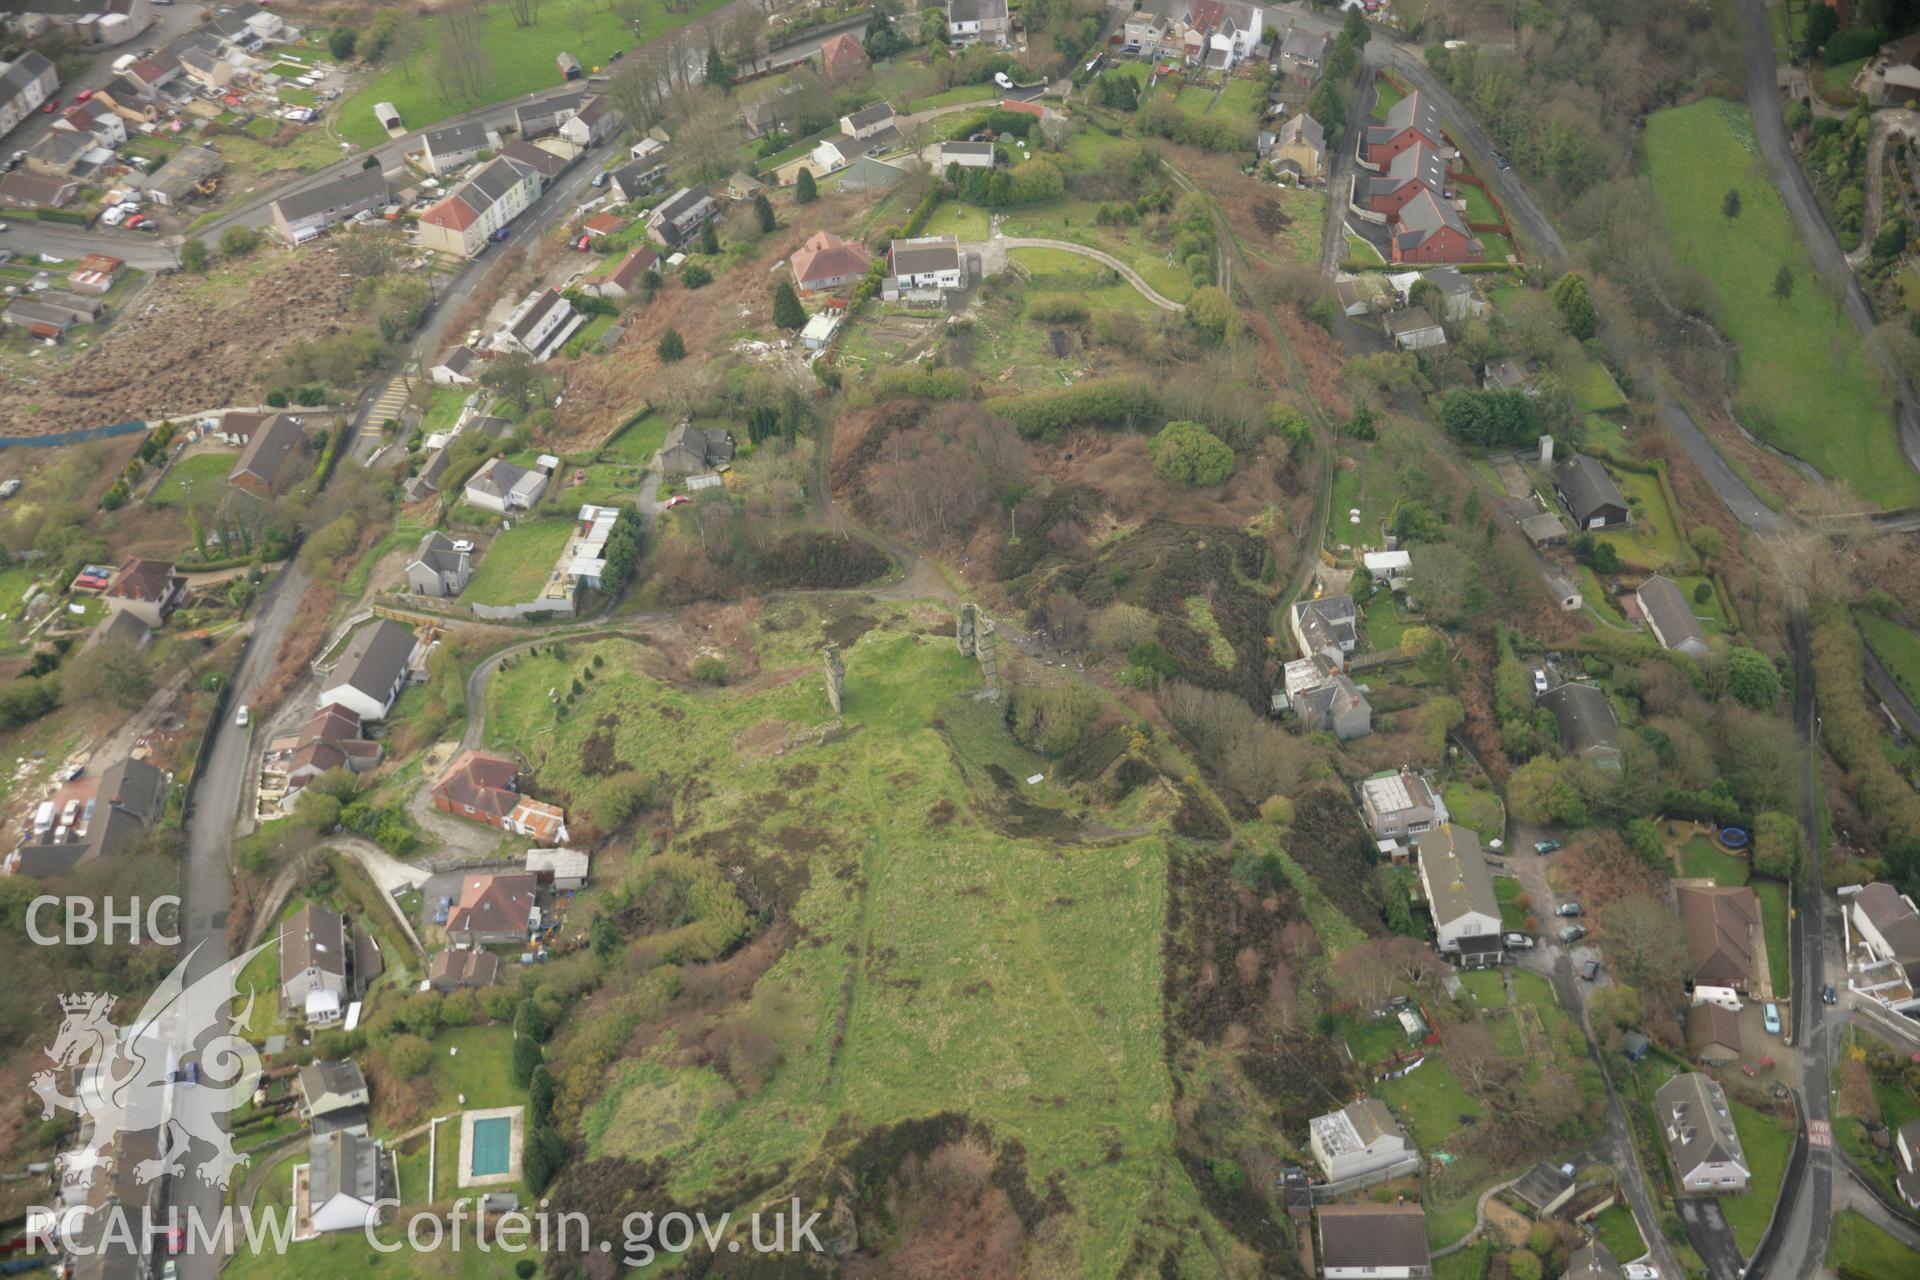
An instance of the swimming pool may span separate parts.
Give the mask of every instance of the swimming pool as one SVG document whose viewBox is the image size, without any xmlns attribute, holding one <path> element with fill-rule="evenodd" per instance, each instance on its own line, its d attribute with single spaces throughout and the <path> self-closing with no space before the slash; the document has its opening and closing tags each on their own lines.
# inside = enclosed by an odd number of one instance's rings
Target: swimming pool
<svg viewBox="0 0 1920 1280">
<path fill-rule="evenodd" d="M 510 1117 L 498 1116 L 473 1120 L 472 1126 L 472 1149 L 469 1160 L 469 1175 L 479 1177 L 505 1174 L 509 1168 L 512 1121 Z"/>
</svg>

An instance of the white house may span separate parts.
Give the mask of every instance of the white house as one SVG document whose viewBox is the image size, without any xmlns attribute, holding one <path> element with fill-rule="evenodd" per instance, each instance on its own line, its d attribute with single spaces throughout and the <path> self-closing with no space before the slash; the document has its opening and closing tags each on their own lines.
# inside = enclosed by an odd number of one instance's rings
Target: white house
<svg viewBox="0 0 1920 1280">
<path fill-rule="evenodd" d="M 965 258 L 960 252 L 957 239 L 951 236 L 935 236 L 892 241 L 888 255 L 890 273 L 900 290 L 956 290 L 966 287 L 967 275 Z"/>
<path fill-rule="evenodd" d="M 355 633 L 338 662 L 323 677 L 317 706 L 337 704 L 358 714 L 363 722 L 383 720 L 412 674 L 417 643 L 412 631 L 391 619 L 381 619 Z"/>
<path fill-rule="evenodd" d="M 586 316 L 575 311 L 557 287 L 534 290 L 516 307 L 490 341 L 490 348 L 502 353 L 522 352 L 539 362 L 547 361 L 586 321 Z"/>
<path fill-rule="evenodd" d="M 420 166 L 435 177 L 441 177 L 472 162 L 482 150 L 499 147 L 499 138 L 479 122 L 468 122 L 426 131 L 421 140 L 421 150 L 417 153 Z"/>
<path fill-rule="evenodd" d="M 307 1181 L 311 1226 L 317 1232 L 362 1231 L 378 1222 L 382 1184 L 392 1185 L 386 1174 L 384 1150 L 376 1140 L 348 1129 L 341 1129 L 310 1139 Z"/>
<path fill-rule="evenodd" d="M 1381 1179 L 1398 1175 L 1404 1165 L 1410 1171 L 1418 1167 L 1418 1154 L 1385 1104 L 1377 1099 L 1363 1099 L 1335 1112 L 1310 1120 L 1310 1150 L 1328 1182 L 1343 1182 L 1353 1179 Z"/>
<path fill-rule="evenodd" d="M 1466 967 L 1483 967 L 1504 962 L 1499 904 L 1479 838 L 1469 829 L 1450 823 L 1422 832 L 1414 842 L 1422 885 L 1436 931 L 1436 951 Z"/>
<path fill-rule="evenodd" d="M 959 47 L 981 44 L 1003 49 L 1009 45 L 1009 6 L 1007 0 L 949 0 L 946 7 L 949 44 Z"/>
<path fill-rule="evenodd" d="M 498 457 L 483 465 L 467 483 L 464 493 L 465 500 L 472 505 L 501 514 L 508 514 L 527 510 L 537 503 L 547 487 L 548 475 L 538 470 L 523 469 Z"/>
<path fill-rule="evenodd" d="M 430 380 L 439 385 L 469 385 L 474 382 L 480 360 L 480 356 L 465 344 L 457 344 L 441 355 L 429 371 Z"/>
<path fill-rule="evenodd" d="M 417 243 L 426 248 L 463 257 L 473 256 L 530 206 L 542 191 L 543 175 L 536 167 L 502 154 L 476 169 L 459 187 L 420 215 L 416 232 Z"/>
</svg>

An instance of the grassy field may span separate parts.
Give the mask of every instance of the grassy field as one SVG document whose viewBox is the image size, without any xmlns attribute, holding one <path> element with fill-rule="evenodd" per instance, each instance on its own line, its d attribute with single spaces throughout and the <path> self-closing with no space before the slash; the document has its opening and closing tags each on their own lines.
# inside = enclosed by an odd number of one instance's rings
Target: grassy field
<svg viewBox="0 0 1920 1280">
<path fill-rule="evenodd" d="M 227 477 L 232 471 L 236 455 L 228 452 L 204 452 L 187 457 L 173 465 L 161 480 L 147 500 L 148 507 L 159 509 L 188 505 L 204 509 L 217 506 L 224 495 Z"/>
<path fill-rule="evenodd" d="M 672 424 L 667 415 L 650 413 L 618 431 L 601 445 L 598 456 L 603 461 L 643 467 L 650 465 Z"/>
<path fill-rule="evenodd" d="M 1503 810 L 1497 794 L 1489 790 L 1459 782 L 1446 784 L 1443 793 L 1443 799 L 1453 820 L 1471 829 L 1486 841 L 1502 838 L 1504 834 Z"/>
<path fill-rule="evenodd" d="M 1617 1260 L 1624 1263 L 1638 1259 L 1648 1250 L 1630 1208 L 1623 1204 L 1615 1204 L 1597 1216 L 1593 1223 L 1594 1232 Z"/>
<path fill-rule="evenodd" d="M 955 105 L 993 100 L 1001 95 L 997 86 L 989 82 L 956 86 L 925 97 L 913 98 L 908 104 L 908 111 L 917 113 Z"/>
<path fill-rule="evenodd" d="M 1517 878 L 1509 876 L 1498 876 L 1493 881 L 1497 900 L 1500 904 L 1501 926 L 1504 931 L 1524 931 L 1526 918 L 1529 913 L 1518 906 L 1517 899 L 1524 891 L 1522 884 Z"/>
<path fill-rule="evenodd" d="M 1750 1189 L 1745 1195 L 1720 1197 L 1724 1215 L 1734 1232 L 1742 1256 L 1750 1256 L 1758 1244 L 1772 1213 L 1784 1174 L 1793 1137 L 1772 1118 L 1741 1103 L 1729 1101 L 1736 1129 L 1751 1172 Z"/>
<path fill-rule="evenodd" d="M 871 602 L 842 604 L 833 626 L 846 666 L 845 735 L 821 744 L 811 736 L 834 720 L 816 672 L 824 620 L 810 601 L 770 606 L 762 624 L 727 645 L 734 664 L 760 673 L 721 690 L 653 678 L 664 657 L 628 640 L 581 644 L 515 661 L 491 685 L 487 739 L 519 750 L 546 795 L 582 788 L 581 745 L 594 732 L 611 732 L 616 756 L 646 763 L 671 788 L 698 786 L 700 801 L 682 812 L 670 848 L 743 864 L 758 885 L 780 888 L 802 936 L 823 943 L 789 948 L 761 982 L 788 1010 L 784 1063 L 761 1092 L 719 1106 L 708 1069 L 680 1067 L 670 1046 L 638 1060 L 607 1098 L 603 1143 L 611 1132 L 662 1150 L 676 1198 L 705 1198 L 746 1170 L 807 1166 L 871 1125 L 959 1110 L 1025 1146 L 1028 1176 L 1074 1203 L 1076 1272 L 1120 1272 L 1148 1198 L 1183 1224 L 1199 1205 L 1173 1150 L 1173 1099 L 1162 1056 L 1161 951 L 1167 850 L 1157 834 L 1123 838 L 1097 847 L 1041 840 L 1003 824 L 1013 797 L 993 783 L 988 769 L 1017 778 L 1047 769 L 1006 735 L 996 708 L 973 700 L 979 671 L 952 647 L 919 634 L 930 619 Z M 1016 793 L 1027 818 L 1071 832 L 1081 803 L 1045 781 Z M 544 697 L 598 657 L 607 665 L 562 718 Z M 685 1124 L 686 1141 L 654 1141 L 668 1125 Z M 1181 1244 L 1200 1245 L 1183 1225 Z"/>
<path fill-rule="evenodd" d="M 1483 1107 L 1467 1093 L 1441 1053 L 1429 1055 L 1423 1066 L 1398 1079 L 1378 1082 L 1377 1093 L 1394 1111 L 1422 1151 L 1429 1152 L 1443 1147 L 1447 1140 L 1483 1114 Z"/>
<path fill-rule="evenodd" d="M 433 16 L 422 17 L 423 47 L 405 66 L 391 67 L 341 103 L 337 125 L 341 136 L 364 147 L 385 141 L 386 136 L 373 117 L 373 103 L 389 101 L 399 110 L 405 127 L 412 131 L 486 102 L 502 101 L 561 83 L 555 60 L 560 51 L 571 52 L 586 69 L 602 64 L 617 50 L 631 50 L 719 8 L 724 0 L 692 0 L 686 11 L 672 14 L 657 6 L 645 6 L 631 29 L 601 0 L 551 0 L 540 8 L 538 23 L 530 28 L 516 28 L 506 5 L 483 9 L 481 44 L 489 63 L 484 98 L 464 101 L 439 88 L 443 78 L 436 72 L 443 27 Z"/>
<path fill-rule="evenodd" d="M 1710 879 L 1720 886 L 1735 886 L 1747 884 L 1750 873 L 1750 865 L 1747 859 L 1733 856 L 1723 851 L 1707 836 L 1695 836 L 1681 845 L 1679 850 L 1681 877 L 1695 879 Z"/>
<path fill-rule="evenodd" d="M 1745 110 L 1723 100 L 1709 99 L 1649 116 L 1645 141 L 1649 173 L 1676 257 L 1704 274 L 1717 294 L 1714 319 L 1739 347 L 1737 401 L 1744 423 L 1757 434 L 1851 486 L 1859 497 L 1883 506 L 1903 506 L 1920 499 L 1920 480 L 1906 467 L 1895 438 L 1887 395 L 1852 322 L 1829 301 L 1764 166 L 1754 164 L 1756 145 Z M 1737 234 L 1729 234 L 1720 207 L 1728 189 L 1739 189 L 1744 203 Z M 1771 296 L 1776 273 L 1785 265 L 1796 285 L 1784 303 Z"/>
<path fill-rule="evenodd" d="M 1658 476 L 1617 469 L 1611 471 L 1632 512 L 1632 522 L 1626 530 L 1596 534 L 1596 539 L 1613 544 L 1623 563 L 1650 571 L 1687 569 L 1694 566 L 1694 556 L 1681 539 L 1679 522 L 1666 500 Z"/>
<path fill-rule="evenodd" d="M 1566 371 L 1565 382 L 1577 408 L 1586 413 L 1604 413 L 1622 410 L 1627 407 L 1626 398 L 1605 366 L 1590 357 L 1584 357 L 1576 368 Z"/>
<path fill-rule="evenodd" d="M 488 547 L 462 598 L 470 604 L 507 605 L 531 601 L 544 585 L 573 530 L 571 521 L 553 520 L 519 524 L 495 537 Z"/>
<path fill-rule="evenodd" d="M 1790 985 L 1789 946 L 1788 934 L 1789 910 L 1787 886 L 1782 881 L 1756 880 L 1751 883 L 1760 905 L 1763 933 L 1767 949 L 1769 974 L 1776 997 L 1783 999 L 1788 997 Z"/>
<path fill-rule="evenodd" d="M 1007 211 L 1003 230 L 1008 236 L 1060 239 L 1104 250 L 1134 268 L 1151 287 L 1173 301 L 1184 302 L 1192 293 L 1192 284 L 1183 268 L 1167 265 L 1168 248 L 1155 230 L 1145 225 L 1130 227 L 1101 227 L 1095 223 L 1099 202 L 1068 199 Z"/>
<path fill-rule="evenodd" d="M 952 235 L 964 241 L 978 241 L 987 239 L 989 231 L 989 213 L 985 208 L 954 201 L 946 201 L 939 205 L 930 216 L 921 235 Z"/>
<path fill-rule="evenodd" d="M 1226 84 L 1212 110 L 1216 113 L 1247 116 L 1257 116 L 1265 107 L 1266 99 L 1263 81 L 1251 79 L 1237 78 Z"/>
<path fill-rule="evenodd" d="M 1849 1267 L 1853 1274 L 1872 1280 L 1894 1280 L 1912 1274 L 1915 1263 L 1913 1253 L 1889 1233 L 1853 1210 L 1847 1208 L 1835 1216 L 1826 1261 L 1828 1267 L 1836 1271 L 1843 1265 Z"/>
<path fill-rule="evenodd" d="M 1854 617 L 1867 646 L 1886 668 L 1899 688 L 1912 700 L 1920 703 L 1920 635 L 1896 622 L 1865 609 L 1855 609 Z"/>
</svg>

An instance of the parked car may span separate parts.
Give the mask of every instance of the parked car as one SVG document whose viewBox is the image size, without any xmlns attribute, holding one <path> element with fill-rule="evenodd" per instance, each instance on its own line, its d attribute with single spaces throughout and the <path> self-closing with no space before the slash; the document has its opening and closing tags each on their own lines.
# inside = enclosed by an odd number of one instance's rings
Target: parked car
<svg viewBox="0 0 1920 1280">
<path fill-rule="evenodd" d="M 1822 996 L 1823 1002 L 1829 1005 L 1833 1005 L 1837 1004 L 1837 992 L 1836 987 L 1832 984 L 1828 984 L 1823 987 Z"/>
<path fill-rule="evenodd" d="M 589 234 L 583 233 L 578 236 L 573 245 L 574 249 L 580 252 L 586 252 L 590 250 L 592 242 L 592 238 Z"/>
<path fill-rule="evenodd" d="M 61 99 L 56 96 L 47 100 L 41 109 L 43 114 L 53 114 L 61 107 Z"/>
<path fill-rule="evenodd" d="M 9 499 L 20 491 L 23 482 L 18 478 L 14 477 L 0 483 L 0 499 Z"/>
<path fill-rule="evenodd" d="M 1508 949 L 1532 949 L 1535 945 L 1534 939 L 1525 933 L 1517 932 L 1503 933 L 1502 942 Z"/>
<path fill-rule="evenodd" d="M 102 225 L 110 227 L 120 226 L 126 219 L 128 215 L 126 211 L 116 206 L 108 209 L 101 215 L 100 220 Z"/>
<path fill-rule="evenodd" d="M 689 495 L 682 494 L 670 497 L 665 504 L 665 508 L 670 510 L 680 506 L 690 504 L 692 500 Z"/>
<path fill-rule="evenodd" d="M 1660 1280 L 1660 1274 L 1656 1267 L 1642 1263 L 1628 1263 L 1622 1265 L 1622 1274 L 1625 1280 Z"/>
<path fill-rule="evenodd" d="M 235 723 L 236 727 L 244 728 L 248 726 L 250 717 L 250 709 L 248 705 L 242 704 L 239 708 L 236 716 Z"/>
<path fill-rule="evenodd" d="M 1549 691 L 1549 681 L 1546 671 L 1540 667 L 1533 670 L 1533 687 L 1536 695 L 1542 695 Z"/>
<path fill-rule="evenodd" d="M 609 179 L 610 175 L 608 171 L 603 170 L 594 174 L 591 180 L 590 185 L 595 188 L 603 187 Z"/>
<path fill-rule="evenodd" d="M 510 226 L 503 226 L 494 231 L 489 238 L 491 241 L 498 242 L 504 241 L 510 233 Z"/>
<path fill-rule="evenodd" d="M 1000 88 L 1009 90 L 1013 88 L 1014 84 L 1010 77 L 1003 71 L 994 73 L 994 81 Z"/>
<path fill-rule="evenodd" d="M 90 100 L 94 95 L 93 89 L 84 89 L 75 94 L 75 99 L 76 103 L 84 103 Z"/>
<path fill-rule="evenodd" d="M 1591 983 L 1596 981 L 1601 969 L 1599 960 L 1588 960 L 1583 967 L 1581 975 L 1584 980 Z"/>
<path fill-rule="evenodd" d="M 1777 1005 L 1772 1002 L 1767 1002 L 1763 1008 L 1763 1020 L 1765 1029 L 1768 1034 L 1775 1035 L 1781 1034 L 1782 1026 Z"/>
<path fill-rule="evenodd" d="M 1583 926 L 1571 925 L 1562 929 L 1558 935 L 1561 942 L 1567 944 L 1575 942 L 1586 936 L 1587 931 Z"/>
<path fill-rule="evenodd" d="M 1583 907 L 1577 902 L 1568 902 L 1562 904 L 1555 909 L 1555 915 L 1561 917 L 1578 917 L 1584 914 Z"/>
<path fill-rule="evenodd" d="M 1534 849 L 1537 854 L 1545 855 L 1556 851 L 1562 848 L 1562 842 L 1555 840 L 1543 840 L 1535 842 Z"/>
<path fill-rule="evenodd" d="M 148 221 L 145 215 L 137 213 L 128 218 L 125 225 L 130 229 L 138 229 L 146 225 Z"/>
<path fill-rule="evenodd" d="M 475 544 L 470 540 L 457 540 L 452 543 L 452 549 L 457 552 L 473 552 Z"/>
</svg>

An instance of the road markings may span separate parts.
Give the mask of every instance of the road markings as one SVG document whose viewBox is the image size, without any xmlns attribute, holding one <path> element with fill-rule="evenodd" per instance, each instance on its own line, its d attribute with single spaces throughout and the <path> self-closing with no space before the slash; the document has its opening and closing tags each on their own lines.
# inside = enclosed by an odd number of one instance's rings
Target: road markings
<svg viewBox="0 0 1920 1280">
<path fill-rule="evenodd" d="M 390 380 L 370 411 L 368 421 L 377 428 L 389 419 L 398 420 L 408 402 L 410 393 L 407 379 L 403 376 L 396 376 Z"/>
<path fill-rule="evenodd" d="M 1808 1137 L 1809 1145 L 1813 1147 L 1828 1148 L 1832 1146 L 1831 1130 L 1829 1122 L 1811 1119 L 1808 1123 Z"/>
</svg>

